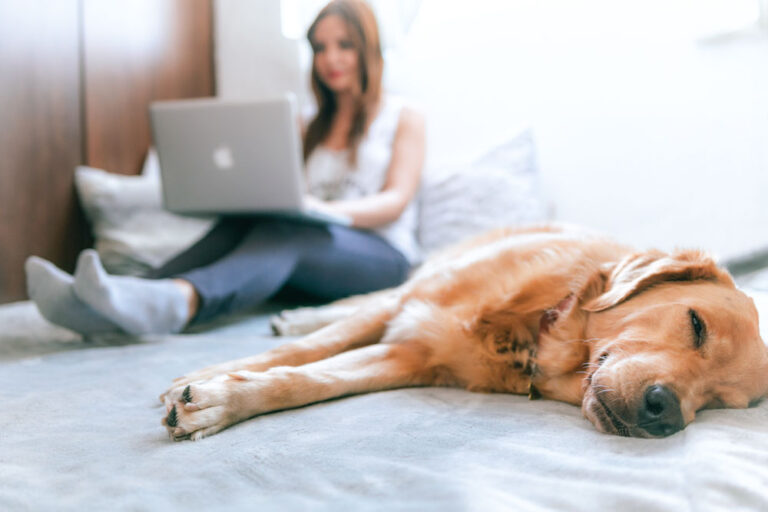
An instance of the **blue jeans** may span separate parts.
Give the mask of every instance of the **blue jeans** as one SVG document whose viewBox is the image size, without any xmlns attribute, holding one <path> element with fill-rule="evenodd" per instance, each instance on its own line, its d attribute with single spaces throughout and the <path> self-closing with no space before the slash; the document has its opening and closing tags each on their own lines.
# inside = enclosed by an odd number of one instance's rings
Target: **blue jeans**
<svg viewBox="0 0 768 512">
<path fill-rule="evenodd" d="M 173 277 L 183 279 L 191 283 L 199 294 L 200 307 L 192 323 L 202 323 L 220 315 L 250 308 L 264 301 L 287 286 L 325 300 L 331 300 L 399 285 L 406 279 L 410 267 L 404 256 L 374 232 L 335 225 L 308 224 L 302 221 L 269 217 L 233 217 L 222 220 L 201 240 L 149 276 L 153 278 Z"/>
</svg>

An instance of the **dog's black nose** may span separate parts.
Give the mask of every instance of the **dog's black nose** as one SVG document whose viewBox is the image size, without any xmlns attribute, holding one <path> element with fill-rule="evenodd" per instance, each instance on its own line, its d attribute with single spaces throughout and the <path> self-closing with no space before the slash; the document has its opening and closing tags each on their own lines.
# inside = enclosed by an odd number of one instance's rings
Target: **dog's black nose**
<svg viewBox="0 0 768 512">
<path fill-rule="evenodd" d="M 646 389 L 643 399 L 638 412 L 638 426 L 654 436 L 667 436 L 683 429 L 684 425 L 679 399 L 673 391 L 663 385 L 652 385 Z"/>
</svg>

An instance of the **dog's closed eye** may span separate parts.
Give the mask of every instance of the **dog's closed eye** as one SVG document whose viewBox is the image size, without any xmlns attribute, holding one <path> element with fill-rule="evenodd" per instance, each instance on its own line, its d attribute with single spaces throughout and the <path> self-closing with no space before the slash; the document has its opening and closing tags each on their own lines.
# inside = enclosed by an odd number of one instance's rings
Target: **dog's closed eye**
<svg viewBox="0 0 768 512">
<path fill-rule="evenodd" d="M 699 316 L 695 310 L 691 309 L 690 308 L 689 313 L 690 321 L 694 337 L 694 346 L 697 350 L 702 347 L 706 340 L 707 335 L 707 331 L 706 326 Z"/>
</svg>

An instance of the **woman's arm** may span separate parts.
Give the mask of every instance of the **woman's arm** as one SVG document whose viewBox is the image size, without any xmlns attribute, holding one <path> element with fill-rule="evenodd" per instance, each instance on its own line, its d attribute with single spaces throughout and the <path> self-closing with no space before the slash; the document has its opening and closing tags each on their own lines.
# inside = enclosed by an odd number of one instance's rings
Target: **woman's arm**
<svg viewBox="0 0 768 512">
<path fill-rule="evenodd" d="M 425 156 L 425 122 L 421 113 L 406 107 L 401 112 L 393 146 L 392 155 L 384 186 L 379 193 L 353 200 L 328 201 L 324 204 L 330 211 L 347 216 L 352 219 L 352 226 L 363 228 L 374 228 L 394 221 L 401 215 L 418 190 Z"/>
</svg>

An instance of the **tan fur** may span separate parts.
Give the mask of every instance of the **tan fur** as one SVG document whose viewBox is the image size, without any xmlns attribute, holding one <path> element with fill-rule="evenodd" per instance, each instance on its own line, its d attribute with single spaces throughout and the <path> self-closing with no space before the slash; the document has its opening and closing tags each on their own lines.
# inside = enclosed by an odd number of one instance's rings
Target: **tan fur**
<svg viewBox="0 0 768 512">
<path fill-rule="evenodd" d="M 681 251 L 670 255 L 656 251 L 639 252 L 585 231 L 552 227 L 497 230 L 436 255 L 399 288 L 350 299 L 324 308 L 287 312 L 273 320 L 276 329 L 296 332 L 326 325 L 297 341 L 256 356 L 211 367 L 178 379 L 162 397 L 169 413 L 163 421 L 175 439 L 204 437 L 254 415 L 356 393 L 410 386 L 459 386 L 473 391 L 530 393 L 582 406 L 585 416 L 601 431 L 649 437 L 636 423 L 645 390 L 655 384 L 667 386 L 677 395 L 686 425 L 698 410 L 705 407 L 744 407 L 768 392 L 768 352 L 758 334 L 756 309 L 749 298 L 736 289 L 729 275 L 699 251 Z M 689 315 L 694 309 L 706 324 L 707 338 L 701 349 L 694 347 Z"/>
</svg>

